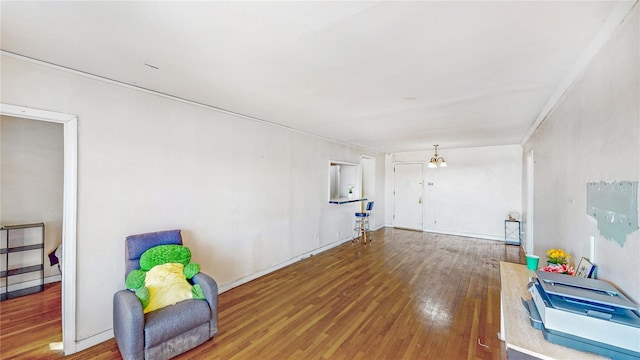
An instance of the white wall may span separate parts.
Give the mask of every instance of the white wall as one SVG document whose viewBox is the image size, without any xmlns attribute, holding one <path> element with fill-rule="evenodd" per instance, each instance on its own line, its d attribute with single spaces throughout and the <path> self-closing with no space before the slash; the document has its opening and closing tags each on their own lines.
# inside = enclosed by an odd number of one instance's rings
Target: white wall
<svg viewBox="0 0 640 360">
<path fill-rule="evenodd" d="M 3 56 L 1 70 L 2 102 L 53 111 L 78 115 L 78 213 L 77 236 L 77 341 L 112 329 L 112 294 L 124 286 L 124 238 L 131 234 L 181 227 L 187 245 L 193 250 L 194 260 L 224 288 L 241 283 L 319 249 L 333 246 L 350 238 L 353 226 L 353 214 L 360 204 L 334 205 L 328 203 L 327 192 L 330 159 L 359 163 L 362 154 L 376 157 L 377 168 L 383 168 L 384 156 L 293 131 L 171 99 L 14 58 Z M 378 199 L 383 199 L 384 173 L 378 172 L 376 184 L 382 184 Z"/>
<path fill-rule="evenodd" d="M 61 242 L 62 234 L 63 157 L 63 126 L 60 124 L 2 116 L 0 117 L 2 146 L 0 152 L 2 175 L 0 191 L 0 224 L 7 225 L 36 223 L 45 222 L 45 277 L 60 276 L 58 265 L 50 266 L 46 254 Z M 30 265 L 40 262 L 40 253 L 32 251 L 25 254 L 28 258 L 23 259 Z M 34 279 L 38 272 L 18 277 L 14 277 L 12 281 L 26 281 Z M 36 255 L 36 259 L 30 258 Z"/>
<path fill-rule="evenodd" d="M 445 168 L 430 169 L 424 166 L 424 213 L 423 230 L 428 231 L 500 240 L 504 240 L 504 221 L 511 210 L 522 212 L 522 177 L 521 148 L 518 144 L 486 147 L 453 149 L 439 149 L 439 155 L 445 158 L 449 166 Z M 433 151 L 396 153 L 391 156 L 394 163 L 409 162 L 425 162 L 433 155 Z M 393 214 L 393 201 L 387 201 L 387 214 Z M 393 192 L 393 181 L 388 181 L 387 193 Z M 393 167 L 388 170 L 392 175 Z"/>
<path fill-rule="evenodd" d="M 569 252 L 577 262 L 582 256 L 590 257 L 590 236 L 595 236 L 595 263 L 599 266 L 598 275 L 620 287 L 636 300 L 640 302 L 640 235 L 638 231 L 627 236 L 624 247 L 602 237 L 598 231 L 596 221 L 586 214 L 586 183 L 591 181 L 640 180 L 640 67 L 638 5 L 632 13 L 558 103 L 552 112 L 524 145 L 524 161 L 529 150 L 534 149 L 534 252 L 543 258 L 547 249 L 560 247 Z M 526 198 L 526 188 L 522 198 Z"/>
<path fill-rule="evenodd" d="M 2 187 L 2 157 L 0 153 L 0 190 Z M 1 218 L 2 220 L 2 197 L 0 193 L 0 224 L 2 224 Z M 2 122 L 0 118 L 0 134 L 2 133 Z M 2 142 L 2 136 L 0 135 L 0 150 L 1 152 Z M 1 193 L 1 189 L 0 191 Z"/>
</svg>

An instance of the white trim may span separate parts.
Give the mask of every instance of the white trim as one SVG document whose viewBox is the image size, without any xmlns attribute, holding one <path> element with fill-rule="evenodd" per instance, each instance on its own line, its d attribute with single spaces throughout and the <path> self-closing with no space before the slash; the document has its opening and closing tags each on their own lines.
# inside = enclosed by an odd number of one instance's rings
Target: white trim
<svg viewBox="0 0 640 360">
<path fill-rule="evenodd" d="M 44 121 L 60 123 L 65 123 L 72 120 L 77 117 L 75 115 L 53 112 L 9 104 L 0 103 L 0 114 L 8 116 Z"/>
<path fill-rule="evenodd" d="M 527 155 L 527 159 L 526 163 L 527 169 L 527 190 L 527 210 L 525 222 L 525 252 L 529 254 L 534 254 L 534 216 L 535 206 L 534 196 L 535 192 L 534 185 L 534 167 L 535 163 L 534 152 L 532 148 Z"/>
<path fill-rule="evenodd" d="M 560 100 L 587 67 L 616 30 L 623 22 L 639 0 L 633 1 L 621 1 L 615 6 L 602 26 L 585 49 L 569 73 L 563 79 L 549 99 L 528 131 L 521 143 L 522 146 L 528 141 L 535 131 L 557 105 Z"/>
<path fill-rule="evenodd" d="M 8 104 L 0 103 L 0 114 L 8 116 L 59 123 L 63 123 L 64 143 L 63 218 L 62 240 L 63 257 L 64 261 L 62 265 L 62 324 L 64 351 L 65 355 L 73 354 L 76 350 L 75 334 L 76 330 L 76 290 L 75 286 L 76 266 L 76 235 L 77 201 L 77 115 L 60 113 Z"/>
<path fill-rule="evenodd" d="M 44 283 L 47 284 L 56 282 L 60 282 L 62 281 L 62 277 L 60 273 L 59 275 L 55 275 L 46 277 L 44 279 Z"/>
<path fill-rule="evenodd" d="M 343 244 L 353 240 L 350 238 L 345 238 L 331 243 L 311 251 L 304 253 L 286 261 L 263 270 L 259 272 L 239 279 L 233 282 L 220 286 L 218 290 L 220 294 L 247 283 L 258 278 L 271 273 L 288 266 Z M 79 341 L 75 343 L 75 351 L 81 351 L 106 341 L 114 337 L 113 329 L 107 330 Z M 382 228 L 382 226 L 376 229 Z"/>
<path fill-rule="evenodd" d="M 315 255 L 352 241 L 352 238 L 345 238 L 331 243 L 311 251 L 302 254 L 281 263 L 268 268 L 219 287 L 219 292 L 220 294 L 225 292 L 261 277 L 298 262 Z M 422 232 L 427 232 L 451 235 L 500 241 L 504 242 L 503 238 L 499 236 L 480 235 L 475 234 L 451 232 L 429 231 L 425 230 Z M 376 231 L 385 227 L 393 228 L 393 226 L 387 225 L 380 225 L 370 231 Z"/>
<path fill-rule="evenodd" d="M 114 333 L 112 328 L 108 330 L 104 331 L 81 340 L 75 342 L 75 351 L 78 352 L 89 348 L 114 338 Z M 67 355 L 67 351 L 65 349 L 65 355 Z"/>
<path fill-rule="evenodd" d="M 488 240 L 492 240 L 501 242 L 505 242 L 503 236 L 484 235 L 469 233 L 459 232 L 443 231 L 426 229 L 421 232 L 435 233 L 440 234 L 457 236 L 475 238 Z M 386 224 L 375 230 L 377 230 L 382 227 L 395 228 L 392 224 Z M 409 231 L 421 231 L 419 230 L 405 229 Z M 403 229 L 405 228 L 397 228 L 399 229 Z"/>
<path fill-rule="evenodd" d="M 0 287 L 0 293 L 11 292 L 18 290 L 27 289 L 25 288 L 35 287 L 40 285 L 40 279 L 35 279 L 13 284 L 11 284 L 7 287 Z M 47 284 L 61 281 L 61 275 L 56 275 L 43 278 L 43 284 Z"/>
<path fill-rule="evenodd" d="M 61 71 L 70 73 L 114 85 L 158 96 L 180 102 L 230 115 L 250 120 L 288 130 L 341 145 L 376 153 L 383 153 L 382 151 L 363 147 L 363 146 L 349 143 L 310 133 L 283 125 L 255 117 L 238 113 L 202 103 L 148 89 L 139 87 L 115 80 L 88 73 L 62 66 L 14 53 L 4 50 L 0 50 L 0 55 L 18 59 L 27 62 Z"/>
<path fill-rule="evenodd" d="M 302 254 L 284 262 L 263 270 L 257 273 L 242 278 L 230 283 L 223 285 L 219 287 L 219 293 L 223 293 L 234 288 L 242 285 L 263 276 L 310 257 L 351 241 L 351 238 L 336 241 L 314 250 Z M 465 233 L 451 232 L 430 231 L 424 230 L 423 232 L 437 233 L 442 234 L 490 240 L 494 240 L 504 242 L 504 238 L 498 236 L 482 235 Z M 376 231 L 385 227 L 393 228 L 393 226 L 387 225 L 381 225 L 371 230 L 372 231 Z"/>
<path fill-rule="evenodd" d="M 485 235 L 469 233 L 449 231 L 444 231 L 428 229 L 424 229 L 422 232 L 448 235 L 465 237 L 483 239 L 496 241 L 505 242 L 503 237 L 501 236 Z M 422 231 L 420 230 L 409 229 L 403 228 L 397 228 L 401 230 L 403 229 L 410 231 Z M 390 227 L 395 228 L 394 226 L 390 225 L 386 225 L 386 227 Z"/>
<path fill-rule="evenodd" d="M 283 268 L 300 261 L 333 248 L 347 242 L 351 242 L 352 238 L 346 238 L 328 244 L 316 249 L 297 256 L 286 261 L 263 270 L 219 287 L 219 293 L 223 293 L 234 288 L 249 282 L 263 276 Z"/>
<path fill-rule="evenodd" d="M 504 237 L 501 236 L 487 235 L 459 232 L 434 230 L 426 229 L 425 228 L 424 232 L 441 234 L 457 236 L 475 238 L 489 240 L 504 242 Z"/>
<path fill-rule="evenodd" d="M 28 289 L 26 288 L 35 287 L 41 285 L 41 281 L 40 279 L 36 279 L 34 280 L 30 280 L 8 285 L 7 287 L 0 287 L 0 294 L 3 294 L 7 292 L 11 293 L 17 290 Z"/>
<path fill-rule="evenodd" d="M 504 242 L 504 238 L 501 236 L 485 235 L 460 232 L 444 231 L 425 229 L 421 232 L 449 235 L 457 236 L 474 238 Z M 394 228 L 396 227 L 390 224 L 386 224 L 380 227 L 385 227 Z M 402 228 L 398 228 L 399 230 L 418 231 L 422 231 L 420 230 L 408 229 Z"/>
<path fill-rule="evenodd" d="M 63 343 L 65 356 L 76 352 L 76 266 L 76 251 L 77 211 L 77 138 L 77 116 L 70 120 L 64 125 L 64 182 L 63 211 L 63 225 L 62 256 L 64 260 L 62 264 L 62 301 Z"/>
</svg>

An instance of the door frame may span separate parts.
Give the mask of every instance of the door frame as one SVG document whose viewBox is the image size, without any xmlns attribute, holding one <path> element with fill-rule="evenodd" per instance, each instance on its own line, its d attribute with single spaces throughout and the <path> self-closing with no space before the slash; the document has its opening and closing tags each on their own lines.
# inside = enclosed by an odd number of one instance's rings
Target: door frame
<svg viewBox="0 0 640 360">
<path fill-rule="evenodd" d="M 62 334 L 64 355 L 76 353 L 75 335 L 76 331 L 76 254 L 77 212 L 77 151 L 78 147 L 77 124 L 78 120 L 76 115 L 54 112 L 2 103 L 0 103 L 0 115 L 42 121 L 58 123 L 63 124 L 64 146 L 63 151 L 64 155 L 63 176 L 63 209 L 62 232 Z"/>
<path fill-rule="evenodd" d="M 396 174 L 395 167 L 398 165 L 410 165 L 414 164 L 422 166 L 421 179 L 422 188 L 421 191 L 422 202 L 421 207 L 422 214 L 421 215 L 421 225 L 419 231 L 424 231 L 425 202 L 425 189 L 424 185 L 425 177 L 424 169 L 425 163 L 418 161 L 410 161 L 406 162 L 393 162 L 393 187 L 392 191 L 393 197 L 393 215 L 392 213 L 393 226 L 395 229 L 396 201 Z"/>
<path fill-rule="evenodd" d="M 376 189 L 375 175 L 376 169 L 376 161 L 375 157 L 365 155 L 361 155 L 360 160 L 360 177 L 359 181 L 361 192 L 361 197 L 366 197 L 368 202 L 374 201 L 374 209 L 375 209 Z M 374 224 L 372 230 L 376 229 L 377 225 L 375 215 L 375 211 L 370 214 L 370 224 Z M 365 184 L 370 184 L 368 183 L 372 184 L 366 188 L 370 189 L 372 193 L 370 197 L 368 193 L 365 193 Z M 372 172 L 372 175 L 369 175 L 367 171 L 367 166 L 369 166 Z M 362 212 L 364 212 L 365 203 L 363 201 L 361 204 Z"/>
<path fill-rule="evenodd" d="M 527 155 L 526 167 L 527 171 L 526 175 L 527 191 L 527 209 L 525 223 L 526 236 L 525 239 L 525 252 L 533 255 L 534 247 L 534 240 L 533 242 L 534 230 L 533 226 L 534 218 L 534 152 L 532 148 Z"/>
</svg>

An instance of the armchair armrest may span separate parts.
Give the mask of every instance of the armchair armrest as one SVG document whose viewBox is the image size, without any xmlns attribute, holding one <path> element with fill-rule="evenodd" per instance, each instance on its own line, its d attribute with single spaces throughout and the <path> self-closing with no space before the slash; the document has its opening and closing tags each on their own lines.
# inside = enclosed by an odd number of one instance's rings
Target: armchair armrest
<svg viewBox="0 0 640 360">
<path fill-rule="evenodd" d="M 141 303 L 134 293 L 128 290 L 120 290 L 114 294 L 113 303 L 113 318 L 114 334 L 122 356 L 124 360 L 137 359 L 144 359 L 144 319 L 143 308 Z"/>
<path fill-rule="evenodd" d="M 199 284 L 201 287 L 206 300 L 209 304 L 211 310 L 210 331 L 210 337 L 215 336 L 217 332 L 218 314 L 218 286 L 215 280 L 214 281 L 211 277 L 204 273 L 200 272 L 195 275 L 192 279 L 193 284 Z"/>
</svg>

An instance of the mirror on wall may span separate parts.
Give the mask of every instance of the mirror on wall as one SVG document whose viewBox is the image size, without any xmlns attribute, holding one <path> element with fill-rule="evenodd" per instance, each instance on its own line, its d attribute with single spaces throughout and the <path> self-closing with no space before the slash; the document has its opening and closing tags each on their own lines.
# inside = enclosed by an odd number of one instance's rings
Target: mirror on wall
<svg viewBox="0 0 640 360">
<path fill-rule="evenodd" d="M 330 161 L 329 170 L 329 200 L 359 198 L 361 195 L 361 190 L 358 185 L 359 164 L 339 161 Z"/>
</svg>

